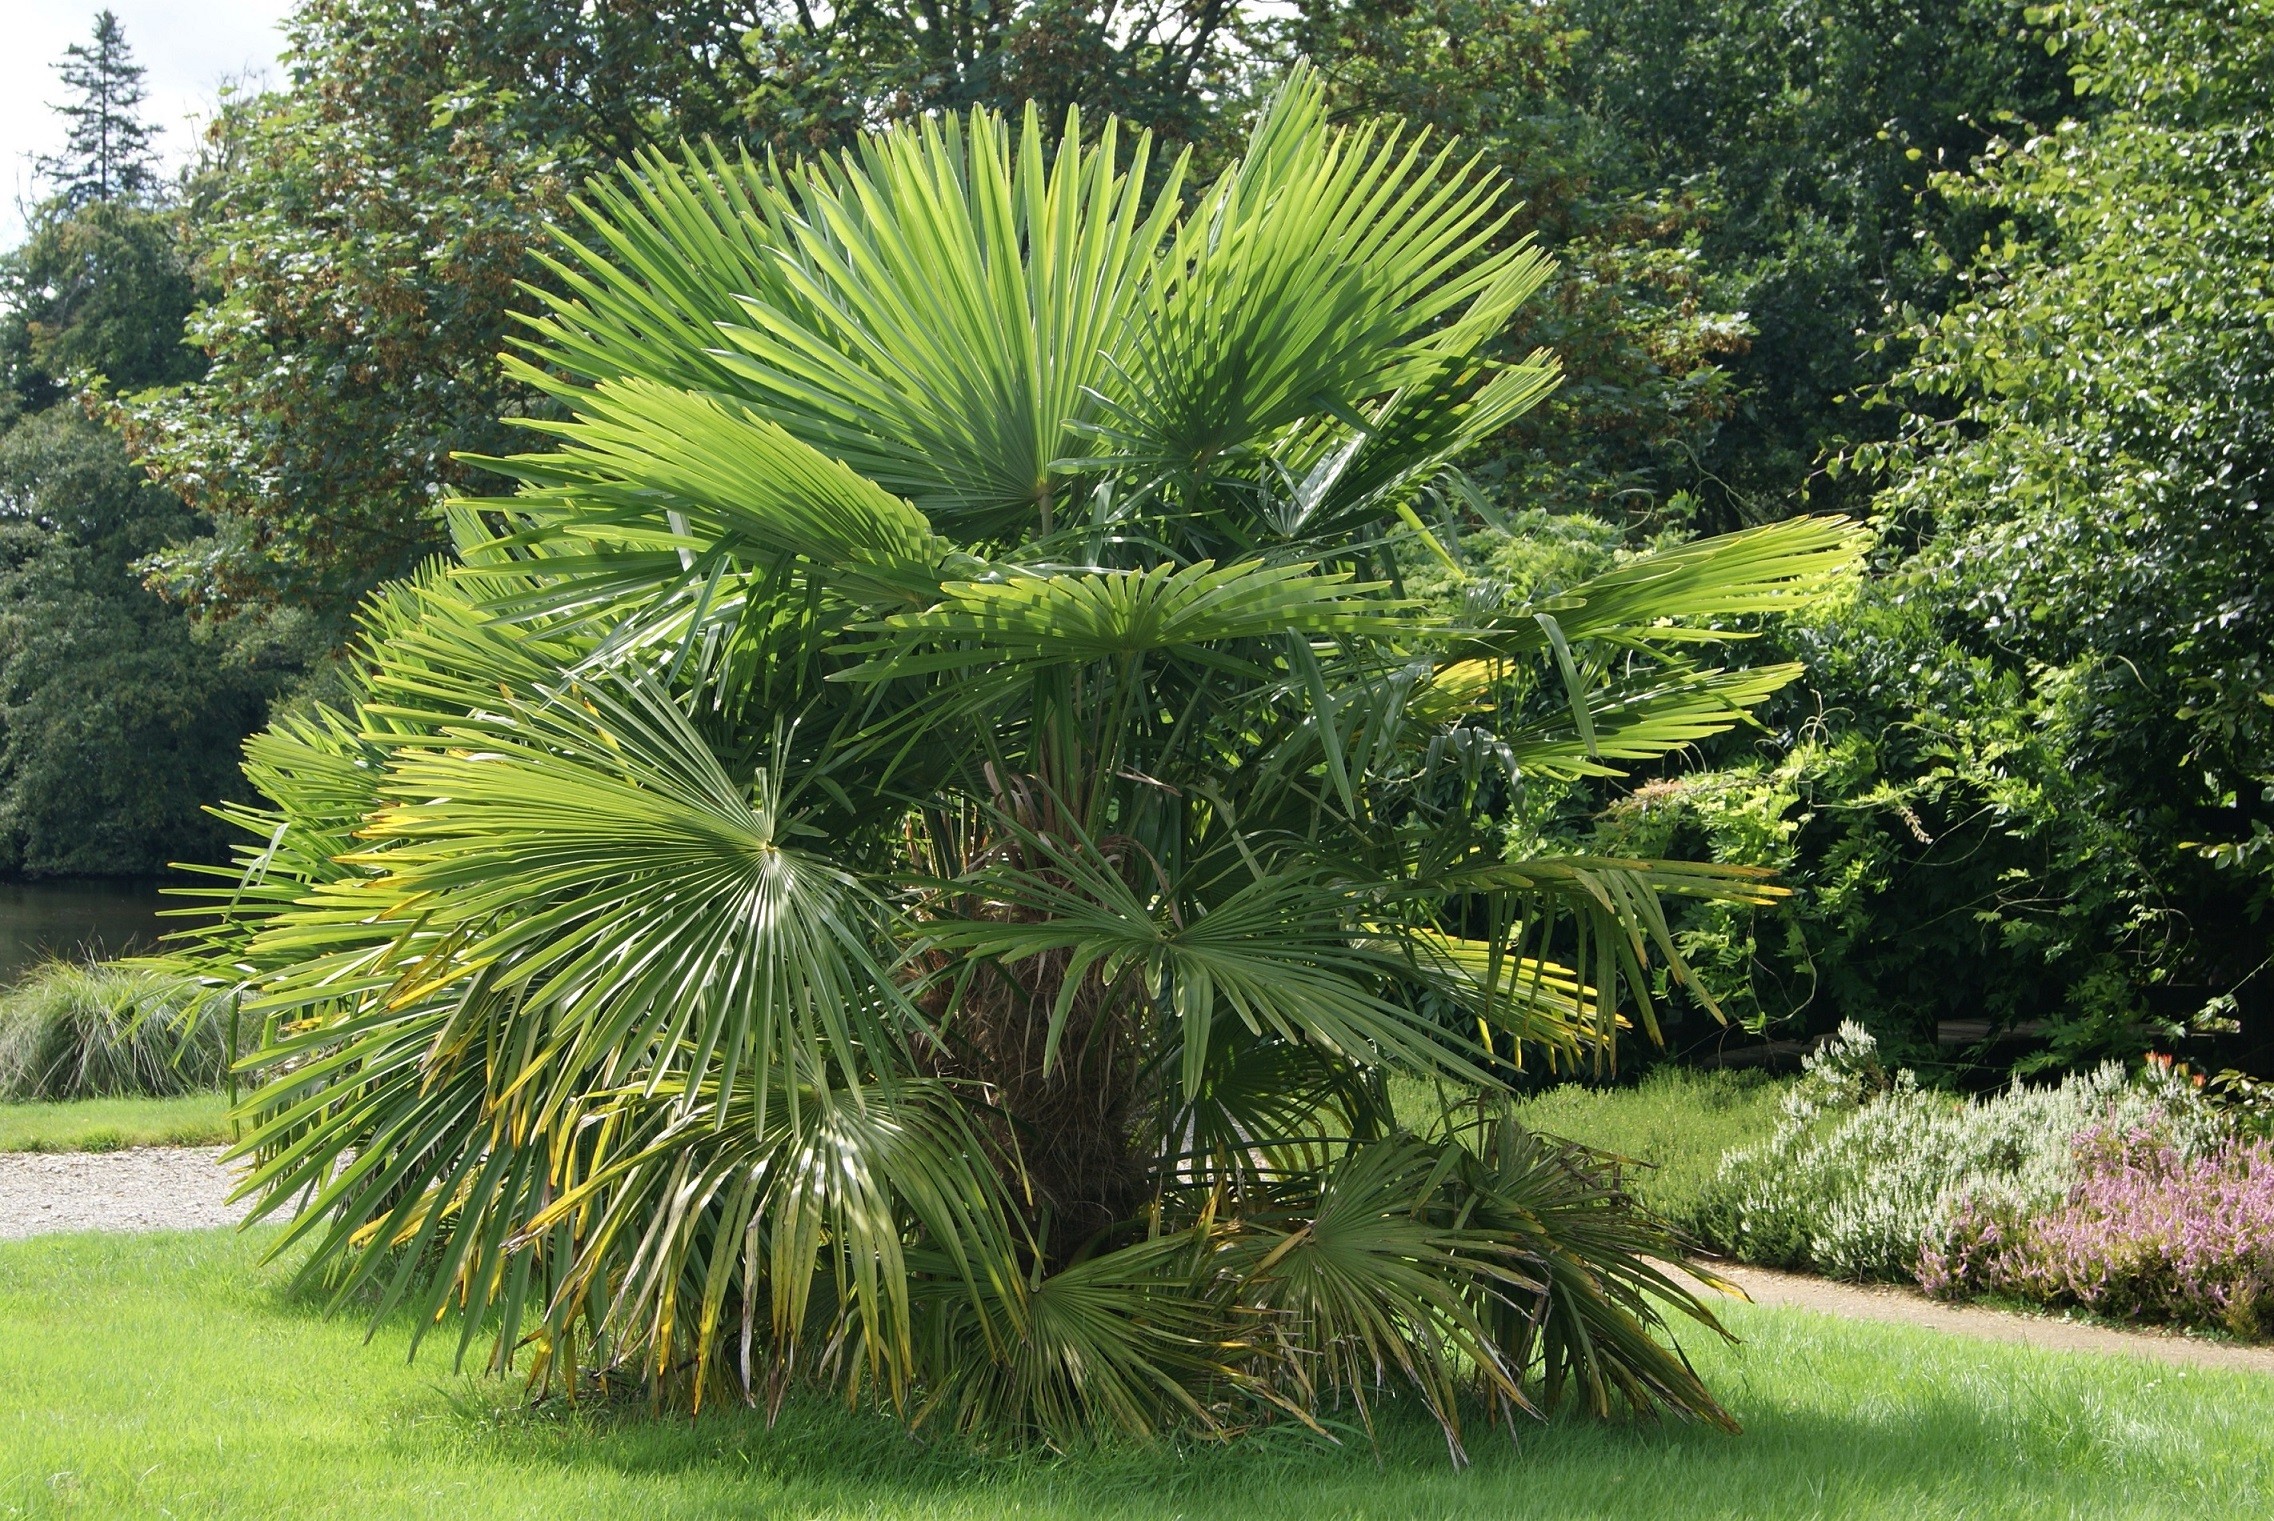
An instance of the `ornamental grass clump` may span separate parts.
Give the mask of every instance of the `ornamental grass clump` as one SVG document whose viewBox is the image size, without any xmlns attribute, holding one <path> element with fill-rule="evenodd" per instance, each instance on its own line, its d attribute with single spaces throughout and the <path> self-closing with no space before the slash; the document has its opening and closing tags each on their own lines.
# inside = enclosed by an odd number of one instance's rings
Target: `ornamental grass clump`
<svg viewBox="0 0 2274 1521">
<path fill-rule="evenodd" d="M 1940 1297 L 2002 1292 L 2051 1305 L 2075 1306 L 2116 1318 L 2217 1327 L 2248 1338 L 2274 1331 L 2274 1141 L 2238 1136 L 2192 1152 L 2159 1130 L 2102 1127 L 2080 1134 L 2071 1146 L 2080 1175 L 2065 1202 L 2026 1214 L 1995 1198 L 1970 1198 L 1959 1204 L 1943 1234 L 1922 1251 L 1918 1275 L 1922 1288 Z"/>
<path fill-rule="evenodd" d="M 226 1025 L 205 1009 L 196 984 L 185 978 L 131 965 L 59 961 L 42 962 L 0 993 L 0 1101 L 53 1101 L 134 1095 L 167 1096 L 222 1086 L 230 1060 Z"/>
<path fill-rule="evenodd" d="M 1964 1210 L 1986 1220 L 2020 1220 L 2061 1205 L 2081 1176 L 2072 1139 L 2091 1130 L 2154 1130 L 2189 1158 L 2203 1154 L 2224 1139 L 2228 1123 L 2195 1087 L 2161 1067 L 2130 1076 L 2114 1062 L 2043 1087 L 2015 1086 L 1991 1097 L 1971 1098 L 1923 1089 L 1910 1071 L 1885 1071 L 1871 1036 L 1852 1021 L 1807 1060 L 1805 1076 L 1786 1094 L 1778 1128 L 1767 1143 L 1728 1154 L 1696 1215 L 1699 1232 L 1713 1247 L 1745 1260 L 1859 1279 L 1906 1280 L 1917 1274 L 1926 1244 L 1943 1241 Z"/>
</svg>

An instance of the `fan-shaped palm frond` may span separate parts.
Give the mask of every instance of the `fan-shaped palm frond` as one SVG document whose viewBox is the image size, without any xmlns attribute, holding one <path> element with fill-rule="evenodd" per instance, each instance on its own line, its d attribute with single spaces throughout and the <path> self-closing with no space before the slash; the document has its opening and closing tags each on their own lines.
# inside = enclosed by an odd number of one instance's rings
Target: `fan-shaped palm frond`
<svg viewBox="0 0 2274 1521">
<path fill-rule="evenodd" d="M 870 140 L 856 156 L 779 175 L 745 160 L 645 157 L 618 184 L 596 187 L 595 242 L 568 242 L 569 260 L 554 262 L 570 294 L 552 298 L 529 347 L 540 363 L 596 383 L 636 374 L 676 387 L 727 394 L 974 538 L 1048 527 L 1066 475 L 1079 474 L 1097 391 L 1174 215 L 1181 165 L 1146 207 L 1147 140 L 1122 164 L 1117 126 L 1109 119 L 1095 146 L 1083 146 L 1076 116 L 1052 152 L 1031 108 L 1017 137 L 986 112 Z"/>
<path fill-rule="evenodd" d="M 1833 588 L 1861 553 L 1849 526 L 1807 519 L 1637 557 L 1549 601 L 1474 617 L 1394 595 L 1394 541 L 1467 452 L 1553 386 L 1552 360 L 1497 361 L 1490 346 L 1542 273 L 1485 170 L 1397 128 L 1328 126 L 1316 82 L 1299 70 L 1213 187 L 1146 196 L 1148 144 L 974 117 L 887 132 L 835 164 L 789 169 L 711 155 L 649 156 L 592 190 L 519 362 L 560 404 L 533 452 L 494 462 L 519 493 L 449 507 L 458 560 L 381 594 L 363 616 L 345 707 L 283 720 L 248 748 L 250 845 L 183 957 L 211 990 L 264 1025 L 244 1185 L 335 1289 L 445 1317 L 558 1384 L 631 1376 L 670 1398 L 775 1401 L 801 1382 L 1022 1441 L 1300 1420 L 1406 1389 L 1460 1442 L 1466 1403 L 1529 1409 L 1558 1394 L 1727 1421 L 1667 1339 L 1668 1315 L 1714 1322 L 1654 1261 L 1680 1252 L 1599 1159 L 1538 1144 L 1504 1119 L 1512 1067 L 1610 1060 L 1621 1028 L 1654 1034 L 1657 988 L 1686 980 L 1667 900 L 1769 901 L 1761 874 L 1684 862 L 1505 856 L 1507 802 L 1527 777 L 1611 777 L 1736 724 L 1793 672 L 1703 667 L 1688 648 Z M 1407 1113 L 1397 1074 L 1425 1077 L 1441 1101 Z"/>
</svg>

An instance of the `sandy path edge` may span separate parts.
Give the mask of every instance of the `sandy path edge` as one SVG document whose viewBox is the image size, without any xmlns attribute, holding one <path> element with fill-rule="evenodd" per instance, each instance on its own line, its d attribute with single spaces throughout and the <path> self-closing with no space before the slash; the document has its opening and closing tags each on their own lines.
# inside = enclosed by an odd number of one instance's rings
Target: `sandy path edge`
<svg viewBox="0 0 2274 1521">
<path fill-rule="evenodd" d="M 2057 1351 L 2084 1351 L 2128 1355 L 2177 1364 L 2274 1374 L 2274 1347 L 2219 1342 L 2159 1328 L 2114 1328 L 2065 1319 L 2054 1313 L 2032 1313 L 1932 1300 L 1913 1287 L 1893 1284 L 1855 1284 L 1735 1263 L 1714 1261 L 1701 1264 L 1737 1286 L 1755 1304 L 1903 1325 Z M 1712 1305 L 1722 1299 L 1687 1274 L 1680 1275 Z"/>
<path fill-rule="evenodd" d="M 237 1175 L 220 1163 L 223 1148 L 150 1147 L 99 1153 L 48 1152 L 0 1154 L 0 1241 L 51 1233 L 94 1230 L 131 1231 L 202 1229 L 236 1224 L 250 1206 L 226 1202 Z"/>
</svg>

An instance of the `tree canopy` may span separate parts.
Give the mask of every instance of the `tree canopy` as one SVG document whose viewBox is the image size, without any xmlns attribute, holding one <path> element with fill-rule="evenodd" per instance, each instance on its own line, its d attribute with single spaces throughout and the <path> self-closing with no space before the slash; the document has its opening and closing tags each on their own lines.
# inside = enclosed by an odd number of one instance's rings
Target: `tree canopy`
<svg viewBox="0 0 2274 1521">
<path fill-rule="evenodd" d="M 203 809 L 241 789 L 235 751 L 306 657 L 279 629 L 251 619 L 226 633 L 200 629 L 142 586 L 141 561 L 196 535 L 202 525 L 176 494 L 150 484 L 117 437 L 88 415 L 106 393 L 184 382 L 203 372 L 202 355 L 182 341 L 185 319 L 201 298 L 178 209 L 160 195 L 138 116 L 139 80 L 115 16 L 102 13 L 91 43 L 72 47 L 63 75 L 78 93 L 60 109 L 70 128 L 70 152 L 46 166 L 55 193 L 34 209 L 27 241 L 0 259 L 0 870 L 31 874 L 151 874 L 182 858 L 217 860 L 226 849 L 224 828 Z"/>
</svg>

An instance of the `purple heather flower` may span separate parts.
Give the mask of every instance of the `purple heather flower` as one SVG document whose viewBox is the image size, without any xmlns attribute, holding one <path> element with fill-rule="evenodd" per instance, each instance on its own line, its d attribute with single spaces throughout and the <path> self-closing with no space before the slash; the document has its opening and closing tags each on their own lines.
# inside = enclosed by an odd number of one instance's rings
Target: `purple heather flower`
<svg viewBox="0 0 2274 1521">
<path fill-rule="evenodd" d="M 2274 1141 L 2234 1138 L 2190 1158 L 2159 1131 L 2095 1129 L 2077 1136 L 2073 1144 L 2081 1176 L 2064 1204 L 2030 1218 L 2012 1219 L 1991 1205 L 1969 1200 L 1956 1211 L 1945 1234 L 1922 1249 L 1916 1276 L 1927 1293 L 1948 1296 L 1999 1290 L 2054 1304 L 2072 1304 L 2115 1317 L 2214 1325 L 2251 1337 L 2274 1327 Z"/>
</svg>

